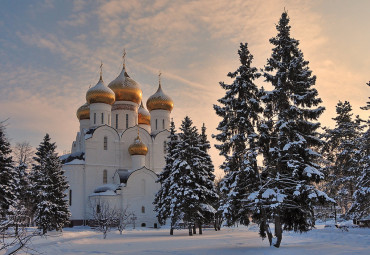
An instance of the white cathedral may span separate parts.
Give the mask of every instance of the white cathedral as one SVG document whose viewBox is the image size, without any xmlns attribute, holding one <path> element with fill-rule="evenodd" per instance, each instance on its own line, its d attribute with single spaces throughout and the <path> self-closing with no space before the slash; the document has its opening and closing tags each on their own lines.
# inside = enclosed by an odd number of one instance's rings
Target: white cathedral
<svg viewBox="0 0 370 255">
<path fill-rule="evenodd" d="M 145 109 L 142 103 L 142 91 L 140 85 L 127 74 L 125 64 L 123 60 L 123 68 L 118 77 L 106 86 L 103 81 L 101 70 L 99 82 L 86 92 L 86 103 L 77 110 L 77 117 L 80 123 L 80 129 L 72 145 L 71 154 L 62 156 L 63 168 L 69 184 L 68 197 L 70 208 L 72 225 L 81 225 L 92 219 L 93 210 L 100 210 L 101 204 L 108 204 L 112 208 L 122 208 L 135 213 L 135 226 L 148 227 L 157 227 L 158 225 L 153 203 L 155 195 L 160 188 L 160 184 L 156 182 L 157 176 L 162 170 L 165 164 L 166 144 L 169 135 L 170 115 L 173 108 L 173 100 L 162 91 L 159 75 L 159 86 L 157 92 L 148 98 L 146 105 L 148 110 Z"/>
</svg>

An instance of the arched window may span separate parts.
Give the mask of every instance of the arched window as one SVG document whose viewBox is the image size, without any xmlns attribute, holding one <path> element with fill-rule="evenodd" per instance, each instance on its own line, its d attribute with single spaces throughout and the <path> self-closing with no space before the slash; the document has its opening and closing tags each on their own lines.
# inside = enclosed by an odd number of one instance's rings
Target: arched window
<svg viewBox="0 0 370 255">
<path fill-rule="evenodd" d="M 103 173 L 103 184 L 106 184 L 107 182 L 107 170 L 104 170 Z"/>
<path fill-rule="evenodd" d="M 96 124 L 96 113 L 94 113 L 94 124 Z"/>
<path fill-rule="evenodd" d="M 97 204 L 96 209 L 96 213 L 100 213 L 101 211 L 100 204 Z"/>
<path fill-rule="evenodd" d="M 108 143 L 108 139 L 107 136 L 104 136 L 104 150 L 107 150 Z"/>
<path fill-rule="evenodd" d="M 127 129 L 129 125 L 128 114 L 126 114 L 126 129 Z"/>
<path fill-rule="evenodd" d="M 145 212 L 145 208 L 146 207 L 142 206 L 141 210 L 144 215 Z"/>
<path fill-rule="evenodd" d="M 101 124 L 104 124 L 104 113 L 101 113 Z"/>
<path fill-rule="evenodd" d="M 110 125 L 110 114 L 108 114 L 108 125 Z"/>
<path fill-rule="evenodd" d="M 69 206 L 73 205 L 72 204 L 72 190 L 69 190 Z"/>
<path fill-rule="evenodd" d="M 116 129 L 118 129 L 118 114 L 116 114 L 115 117 L 116 125 Z"/>
<path fill-rule="evenodd" d="M 165 129 L 165 120 L 163 118 L 162 123 L 162 128 Z"/>
<path fill-rule="evenodd" d="M 156 131 L 158 128 L 158 119 L 156 119 L 155 124 Z"/>
<path fill-rule="evenodd" d="M 165 140 L 163 143 L 163 149 L 164 155 L 166 153 L 166 149 L 167 143 Z"/>
</svg>

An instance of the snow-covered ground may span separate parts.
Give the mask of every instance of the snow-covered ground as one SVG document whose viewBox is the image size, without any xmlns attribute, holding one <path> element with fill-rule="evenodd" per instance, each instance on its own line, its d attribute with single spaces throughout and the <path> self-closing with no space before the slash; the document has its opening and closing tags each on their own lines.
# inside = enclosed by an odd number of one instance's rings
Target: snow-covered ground
<svg viewBox="0 0 370 255">
<path fill-rule="evenodd" d="M 290 232 L 284 232 L 281 248 L 269 247 L 267 239 L 263 240 L 259 237 L 256 225 L 246 227 L 224 228 L 217 232 L 211 229 L 205 229 L 203 235 L 188 236 L 187 230 L 176 230 L 173 236 L 169 236 L 169 228 L 153 229 L 140 228 L 126 230 L 122 236 L 116 231 L 110 232 L 104 241 L 102 234 L 87 227 L 66 228 L 62 235 L 43 238 L 35 238 L 32 242 L 32 247 L 42 254 L 49 254 L 53 255 L 64 254 L 136 254 L 215 254 L 282 254 L 286 255 L 322 254 L 328 255 L 333 254 L 370 254 L 370 228 L 348 228 L 348 232 L 338 229 L 331 224 L 327 227 L 320 223 L 315 230 L 302 234 Z"/>
</svg>

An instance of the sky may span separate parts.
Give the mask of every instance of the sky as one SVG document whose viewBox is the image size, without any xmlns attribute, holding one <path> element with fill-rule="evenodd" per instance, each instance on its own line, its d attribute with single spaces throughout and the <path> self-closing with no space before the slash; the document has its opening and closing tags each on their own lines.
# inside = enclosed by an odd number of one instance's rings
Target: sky
<svg viewBox="0 0 370 255">
<path fill-rule="evenodd" d="M 212 146 L 216 142 L 210 136 L 217 133 L 216 128 L 220 120 L 213 110 L 213 106 L 226 92 L 219 87 L 219 82 L 232 83 L 226 73 L 235 71 L 240 64 L 237 52 L 241 42 L 247 43 L 254 57 L 253 66 L 263 68 L 271 54 L 269 39 L 277 34 L 275 26 L 285 8 L 290 18 L 291 36 L 300 41 L 300 47 L 310 68 L 317 77 L 316 87 L 326 109 L 320 120 L 323 126 L 334 127 L 335 107 L 339 100 L 351 102 L 354 113 L 364 118 L 368 118 L 368 113 L 358 108 L 365 105 L 370 94 L 370 88 L 364 84 L 370 80 L 370 14 L 370 1 L 364 0 L 349 1 L 339 0 L 288 1 L 268 0 L 261 1 L 245 0 L 200 0 L 196 1 L 166 0 L 128 1 L 49 0 L 21 1 L 1 0 L 0 8 L 0 120 L 7 119 L 7 133 L 12 145 L 18 142 L 29 141 L 32 146 L 37 147 L 46 133 L 50 134 L 60 153 L 68 152 L 79 128 L 76 110 L 84 103 L 87 89 L 98 82 L 101 61 L 103 61 L 103 79 L 107 85 L 121 72 L 123 48 L 127 51 L 126 64 L 129 75 L 142 86 L 144 103 L 158 89 L 158 71 L 162 72 L 162 86 L 165 93 L 172 97 L 175 106 L 171 114 L 178 129 L 187 114 L 199 129 L 205 123 Z M 213 147 L 210 152 L 216 168 L 216 175 L 222 174 L 218 167 L 224 160 Z M 262 78 L 256 84 L 269 88 Z"/>
</svg>

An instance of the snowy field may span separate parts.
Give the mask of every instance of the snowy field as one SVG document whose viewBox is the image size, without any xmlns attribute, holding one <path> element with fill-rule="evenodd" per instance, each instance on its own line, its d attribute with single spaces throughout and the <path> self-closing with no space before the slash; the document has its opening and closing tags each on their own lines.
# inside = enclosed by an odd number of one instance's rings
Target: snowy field
<svg viewBox="0 0 370 255">
<path fill-rule="evenodd" d="M 262 240 L 258 235 L 258 230 L 256 226 L 232 228 L 225 228 L 217 232 L 211 229 L 205 229 L 202 235 L 188 236 L 187 230 L 176 230 L 174 236 L 170 236 L 168 228 L 154 229 L 129 229 L 121 236 L 118 231 L 109 232 L 106 240 L 101 233 L 94 231 L 87 227 L 66 228 L 61 236 L 50 236 L 46 238 L 35 238 L 32 242 L 32 247 L 42 254 L 56 255 L 61 254 L 75 254 L 79 255 L 92 254 L 186 254 L 254 254 L 282 254 L 286 255 L 323 254 L 370 254 L 370 228 L 355 228 L 349 227 L 348 232 L 335 228 L 331 223 L 328 228 L 321 224 L 316 229 L 304 234 L 289 232 L 284 233 L 281 248 L 270 247 L 267 240 Z"/>
</svg>

